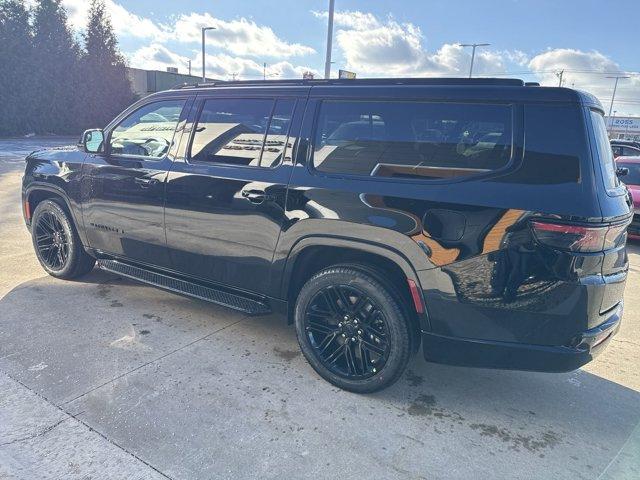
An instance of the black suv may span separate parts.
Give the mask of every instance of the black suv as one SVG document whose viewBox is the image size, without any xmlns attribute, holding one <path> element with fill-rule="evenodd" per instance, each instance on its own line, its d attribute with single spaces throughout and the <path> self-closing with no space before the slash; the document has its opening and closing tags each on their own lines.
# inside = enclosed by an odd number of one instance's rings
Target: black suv
<svg viewBox="0 0 640 480">
<path fill-rule="evenodd" d="M 560 372 L 576 369 L 598 354 L 619 327 L 628 266 L 625 230 L 631 218 L 630 196 L 617 178 L 600 102 L 588 94 L 564 88 L 543 88 L 505 79 L 373 79 L 363 80 L 232 82 L 180 87 L 141 99 L 102 130 L 89 130 L 74 148 L 35 152 L 28 157 L 23 184 L 23 211 L 40 264 L 53 276 L 68 279 L 87 273 L 94 266 L 169 290 L 227 306 L 253 315 L 280 311 L 295 325 L 299 344 L 310 365 L 325 379 L 347 390 L 371 393 L 398 380 L 411 355 L 422 348 L 426 360 L 457 365 Z"/>
</svg>

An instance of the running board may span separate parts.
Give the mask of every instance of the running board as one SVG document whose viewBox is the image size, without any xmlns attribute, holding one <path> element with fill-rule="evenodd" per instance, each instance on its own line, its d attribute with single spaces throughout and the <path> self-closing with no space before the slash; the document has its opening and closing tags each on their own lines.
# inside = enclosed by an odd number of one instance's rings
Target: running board
<svg viewBox="0 0 640 480">
<path fill-rule="evenodd" d="M 99 259 L 96 264 L 101 269 L 151 285 L 167 290 L 227 307 L 252 315 L 261 315 L 270 313 L 271 309 L 267 303 L 223 290 L 201 285 L 193 282 L 118 261 L 109 259 Z"/>
</svg>

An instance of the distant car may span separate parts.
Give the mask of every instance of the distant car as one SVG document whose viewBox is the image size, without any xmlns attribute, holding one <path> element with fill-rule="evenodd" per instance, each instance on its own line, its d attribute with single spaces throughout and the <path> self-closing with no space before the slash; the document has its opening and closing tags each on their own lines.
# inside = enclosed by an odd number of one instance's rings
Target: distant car
<svg viewBox="0 0 640 480">
<path fill-rule="evenodd" d="M 611 148 L 613 151 L 613 158 L 624 157 L 640 157 L 640 148 L 632 145 L 624 143 L 624 144 L 616 142 L 611 142 Z"/>
<path fill-rule="evenodd" d="M 628 229 L 628 236 L 633 239 L 640 240 L 640 157 L 636 156 L 630 157 L 619 157 L 616 159 L 616 163 L 619 170 L 623 168 L 629 170 L 626 174 L 621 176 L 621 180 L 626 184 L 632 196 L 634 205 L 634 217 Z"/>
<path fill-rule="evenodd" d="M 631 146 L 640 149 L 640 141 L 621 139 L 613 139 L 609 142 L 613 145 Z"/>
</svg>

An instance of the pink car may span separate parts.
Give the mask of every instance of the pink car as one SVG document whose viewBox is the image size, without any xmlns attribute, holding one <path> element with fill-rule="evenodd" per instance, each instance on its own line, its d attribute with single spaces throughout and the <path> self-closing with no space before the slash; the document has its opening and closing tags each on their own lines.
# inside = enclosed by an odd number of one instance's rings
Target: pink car
<svg viewBox="0 0 640 480">
<path fill-rule="evenodd" d="M 633 220 L 628 229 L 628 236 L 633 239 L 640 240 L 640 156 L 621 156 L 616 158 L 616 163 L 618 168 L 624 168 L 628 169 L 628 173 L 625 175 L 620 177 L 621 181 L 626 184 L 632 194 L 634 205 L 634 215 Z"/>
</svg>

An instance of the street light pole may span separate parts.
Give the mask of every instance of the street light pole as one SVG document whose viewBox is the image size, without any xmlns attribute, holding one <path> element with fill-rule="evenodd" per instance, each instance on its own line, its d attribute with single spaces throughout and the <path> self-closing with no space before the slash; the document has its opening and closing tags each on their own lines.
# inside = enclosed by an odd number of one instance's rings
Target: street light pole
<svg viewBox="0 0 640 480">
<path fill-rule="evenodd" d="M 605 78 L 615 79 L 614 88 L 611 101 L 609 112 L 609 116 L 610 118 L 613 110 L 613 109 L 618 82 L 621 79 L 626 79 L 631 78 L 628 76 L 608 76 Z"/>
<path fill-rule="evenodd" d="M 470 67 L 469 74 L 469 78 L 472 78 L 475 56 L 476 48 L 479 47 L 490 46 L 490 44 L 488 43 L 475 43 L 471 44 L 459 44 L 459 46 L 464 47 L 472 47 L 472 54 Z"/>
<path fill-rule="evenodd" d="M 201 28 L 202 40 L 202 82 L 206 84 L 205 64 L 206 60 L 205 59 L 205 32 L 208 30 L 213 30 L 216 28 L 214 27 L 203 27 Z"/>
<path fill-rule="evenodd" d="M 326 49 L 325 70 L 325 79 L 330 79 L 331 67 L 332 40 L 333 32 L 333 24 L 334 14 L 335 0 L 330 0 L 329 3 L 328 20 L 327 43 Z"/>
<path fill-rule="evenodd" d="M 469 77 L 470 79 L 473 75 L 473 63 L 476 58 L 476 48 L 481 47 L 487 47 L 492 44 L 488 43 L 460 43 L 459 45 L 462 47 L 471 47 L 471 65 L 469 68 Z"/>
</svg>

